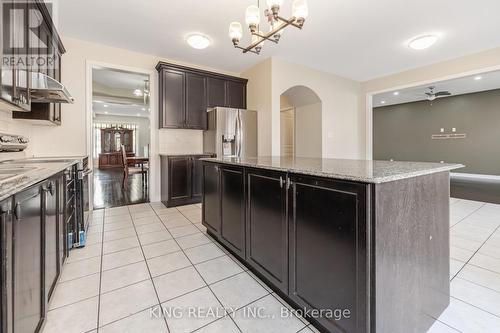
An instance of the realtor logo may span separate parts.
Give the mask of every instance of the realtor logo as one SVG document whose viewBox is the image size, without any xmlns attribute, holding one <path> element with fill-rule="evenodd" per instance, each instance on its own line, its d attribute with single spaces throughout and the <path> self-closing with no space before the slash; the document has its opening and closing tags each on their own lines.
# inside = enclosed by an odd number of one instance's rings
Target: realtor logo
<svg viewBox="0 0 500 333">
<path fill-rule="evenodd" d="M 54 59 L 54 43 L 51 38 L 52 20 L 49 18 L 45 19 L 48 15 L 52 15 L 53 9 L 53 4 L 49 2 L 44 2 L 48 12 L 43 13 L 38 3 L 33 0 L 0 0 L 2 3 L 2 47 L 3 51 L 2 58 L 2 67 L 24 69 L 28 68 L 47 69 L 53 69 L 59 64 Z"/>
</svg>

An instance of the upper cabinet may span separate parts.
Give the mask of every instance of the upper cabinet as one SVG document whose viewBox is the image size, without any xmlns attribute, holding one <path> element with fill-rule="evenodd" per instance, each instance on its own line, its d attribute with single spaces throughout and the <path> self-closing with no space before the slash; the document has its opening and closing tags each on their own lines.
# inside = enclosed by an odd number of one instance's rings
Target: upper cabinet
<svg viewBox="0 0 500 333">
<path fill-rule="evenodd" d="M 247 80 L 240 78 L 220 74 L 172 64 L 161 62 L 156 67 L 159 73 L 159 110 L 160 128 L 193 129 L 203 130 L 207 129 L 207 108 L 216 107 L 228 107 L 242 109 L 246 109 L 246 90 Z"/>
<path fill-rule="evenodd" d="M 2 75 L 13 76 L 12 87 L 12 100 L 8 101 L 9 93 L 4 90 L 10 82 L 2 82 L 2 99 L 3 109 L 15 111 L 11 114 L 14 119 L 21 119 L 35 124 L 50 125 L 61 125 L 61 104 L 42 101 L 32 98 L 33 92 L 33 83 L 38 82 L 32 79 L 32 73 L 42 73 L 59 82 L 61 81 L 61 57 L 66 51 L 57 32 L 46 4 L 40 0 L 26 3 L 25 18 L 17 27 L 19 31 L 24 31 L 25 36 L 21 39 L 21 33 L 13 34 L 14 44 L 25 43 L 25 48 L 14 48 L 9 52 L 15 54 L 15 58 L 27 56 L 31 61 L 28 66 L 21 68 L 10 68 L 2 67 Z M 4 35 L 13 28 L 7 19 L 4 5 L 3 22 L 2 27 Z M 10 106 L 4 102 L 10 102 Z"/>
</svg>

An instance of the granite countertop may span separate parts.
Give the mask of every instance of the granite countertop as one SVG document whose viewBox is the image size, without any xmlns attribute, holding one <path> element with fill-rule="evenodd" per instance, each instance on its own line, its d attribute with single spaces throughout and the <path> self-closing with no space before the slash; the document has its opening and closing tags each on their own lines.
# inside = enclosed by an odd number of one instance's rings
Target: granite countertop
<svg viewBox="0 0 500 333">
<path fill-rule="evenodd" d="M 178 157 L 187 156 L 194 156 L 209 155 L 213 155 L 210 153 L 191 153 L 193 154 L 185 153 L 160 153 L 159 156 L 163 156 L 167 157 L 169 156 L 173 157 L 180 156 Z"/>
<path fill-rule="evenodd" d="M 330 178 L 355 181 L 367 183 L 382 183 L 456 169 L 464 167 L 462 164 L 445 164 L 439 163 L 417 162 L 383 161 L 340 159 L 304 158 L 270 157 L 262 157 L 240 158 L 223 157 L 221 158 L 206 158 L 202 160 L 206 161 L 234 165 L 238 165 L 286 172 Z"/>
<path fill-rule="evenodd" d="M 37 183 L 49 178 L 82 160 L 83 156 L 79 157 L 56 157 L 13 160 L 0 162 L 0 171 L 3 169 L 26 169 L 26 172 L 16 177 L 5 180 L 0 180 L 0 201 L 4 200 Z M 36 163 L 35 160 L 52 160 L 54 161 Z"/>
</svg>

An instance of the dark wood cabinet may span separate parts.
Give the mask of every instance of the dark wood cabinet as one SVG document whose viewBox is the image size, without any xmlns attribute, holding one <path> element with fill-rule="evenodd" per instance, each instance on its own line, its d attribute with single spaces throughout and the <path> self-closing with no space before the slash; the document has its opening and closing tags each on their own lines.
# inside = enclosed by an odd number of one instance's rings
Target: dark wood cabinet
<svg viewBox="0 0 500 333">
<path fill-rule="evenodd" d="M 14 210 L 15 214 L 13 236 L 14 236 L 13 263 L 14 267 L 13 274 L 13 328 L 14 332 L 34 332 L 38 330 L 42 323 L 45 308 L 44 304 L 43 267 L 43 262 L 44 250 L 42 242 L 43 221 L 42 214 L 42 192 L 40 186 L 35 186 L 18 194 L 14 198 L 15 206 Z"/>
<path fill-rule="evenodd" d="M 219 187 L 220 182 L 219 171 L 220 170 L 218 165 L 210 163 L 203 163 L 202 170 L 203 174 L 202 199 L 203 197 L 202 214 L 202 222 L 212 234 L 220 235 L 220 210 Z"/>
<path fill-rule="evenodd" d="M 22 72 L 28 74 L 31 82 L 31 72 L 35 72 L 42 73 L 61 82 L 61 60 L 62 56 L 66 51 L 63 45 L 47 8 L 43 1 L 37 0 L 28 4 L 30 11 L 24 22 L 29 23 L 30 28 L 25 28 L 26 33 L 30 32 L 36 29 L 36 37 L 32 38 L 26 38 L 23 40 L 29 40 L 29 53 L 35 59 L 34 64 L 30 70 Z M 28 95 L 29 107 L 25 110 L 31 112 L 26 112 L 14 111 L 11 116 L 15 119 L 21 119 L 36 125 L 45 125 L 58 126 L 62 124 L 61 107 L 61 103 L 51 103 L 30 101 Z"/>
<path fill-rule="evenodd" d="M 207 78 L 201 75 L 190 73 L 186 73 L 186 113 L 185 117 L 186 127 L 193 129 L 200 129 L 202 130 L 207 128 L 207 117 L 206 113 L 207 109 Z"/>
<path fill-rule="evenodd" d="M 249 169 L 247 173 L 247 223 L 246 228 L 247 260 L 249 264 L 285 293 L 288 291 L 288 235 L 286 173 Z"/>
<path fill-rule="evenodd" d="M 161 108 L 160 117 L 160 128 L 185 128 L 185 74 L 180 71 L 165 69 L 160 74 L 160 110 Z"/>
<path fill-rule="evenodd" d="M 0 287 L 1 294 L 0 305 L 0 328 L 1 332 L 12 333 L 13 329 L 12 317 L 13 315 L 13 295 L 12 291 L 13 285 L 13 227 L 12 199 L 7 199 L 0 203 L 0 230 L 1 266 L 0 278 L 1 276 Z"/>
<path fill-rule="evenodd" d="M 160 128 L 171 128 L 194 129 L 203 130 L 207 129 L 207 108 L 216 106 L 246 109 L 246 90 L 247 80 L 240 78 L 178 65 L 163 62 L 159 62 L 156 68 L 159 73 L 159 85 L 160 89 L 159 104 L 159 110 Z"/>
<path fill-rule="evenodd" d="M 56 284 L 59 273 L 58 256 L 58 237 L 57 192 L 57 184 L 55 179 L 42 184 L 43 198 L 43 214 L 44 238 L 43 238 L 45 257 L 44 267 L 45 271 L 44 280 L 45 301 L 48 303 Z"/>
<path fill-rule="evenodd" d="M 220 106 L 225 107 L 227 106 L 226 99 L 226 80 L 221 78 L 213 77 L 209 77 L 208 80 L 208 107 L 215 107 Z"/>
<path fill-rule="evenodd" d="M 185 200 L 191 198 L 191 176 L 192 172 L 191 167 L 191 157 L 173 157 L 168 160 L 169 166 L 169 171 L 168 177 L 170 186 L 169 187 L 170 192 L 169 199 L 170 201 L 179 200 Z"/>
<path fill-rule="evenodd" d="M 310 177 L 292 176 L 291 182 L 289 218 L 290 236 L 290 277 L 289 296 L 300 306 L 310 309 L 347 309 L 350 313 L 349 317 L 338 320 L 323 318 L 318 320 L 331 331 L 354 332 L 365 332 L 367 324 L 363 322 L 366 314 L 363 309 L 366 308 L 366 281 L 365 277 L 366 257 L 366 185 L 336 181 L 332 181 Z"/>
<path fill-rule="evenodd" d="M 226 167 L 220 167 L 220 219 L 221 223 L 220 232 L 220 238 L 223 243 L 230 248 L 244 260 L 246 251 L 245 246 L 245 184 L 244 169 L 240 168 Z"/>
<path fill-rule="evenodd" d="M 161 156 L 161 201 L 168 207 L 172 207 L 189 204 L 200 203 L 202 194 L 202 173 L 203 171 L 200 158 L 207 157 L 211 155 L 181 155 L 179 156 Z"/>
<path fill-rule="evenodd" d="M 226 105 L 231 108 L 246 109 L 246 84 L 239 81 L 226 81 Z"/>
</svg>

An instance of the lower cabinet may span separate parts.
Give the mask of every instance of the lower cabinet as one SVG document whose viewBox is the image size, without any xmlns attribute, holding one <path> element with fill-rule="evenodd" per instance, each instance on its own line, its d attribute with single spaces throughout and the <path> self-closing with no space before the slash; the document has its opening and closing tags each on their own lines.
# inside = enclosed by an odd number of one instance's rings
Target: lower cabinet
<svg viewBox="0 0 500 333">
<path fill-rule="evenodd" d="M 13 324 L 12 320 L 13 316 L 13 292 L 12 294 L 13 282 L 13 229 L 12 199 L 8 199 L 0 203 L 0 223 L 1 269 L 1 283 L 0 288 L 1 292 L 0 307 L 0 332 L 13 333 Z"/>
<path fill-rule="evenodd" d="M 58 254 L 58 236 L 57 193 L 57 181 L 54 179 L 47 182 L 42 185 L 43 197 L 43 206 L 44 239 L 45 255 L 45 274 L 44 278 L 45 286 L 44 285 L 45 299 L 46 303 L 47 303 L 55 287 L 59 273 Z"/>
<path fill-rule="evenodd" d="M 287 191 L 286 187 L 286 173 L 258 170 L 248 170 L 247 175 L 247 191 L 248 199 L 246 232 L 247 254 L 247 260 L 249 264 L 263 275 L 271 282 L 284 292 L 288 292 L 288 226 L 286 208 Z"/>
<path fill-rule="evenodd" d="M 212 155 L 184 155 L 180 156 L 161 156 L 161 201 L 168 207 L 172 207 L 189 204 L 200 203 L 202 200 L 202 164 L 200 158 L 209 157 Z"/>
<path fill-rule="evenodd" d="M 221 224 L 220 217 L 220 210 L 219 187 L 220 182 L 219 177 L 219 166 L 212 163 L 204 163 L 202 167 L 203 178 L 202 195 L 203 200 L 202 209 L 202 223 L 212 233 L 217 235 L 220 234 L 220 228 Z"/>
<path fill-rule="evenodd" d="M 327 314 L 312 320 L 326 332 L 367 332 L 367 310 L 369 302 L 367 291 L 367 247 L 366 231 L 368 206 L 367 201 L 368 184 L 297 175 L 276 171 L 204 162 L 203 167 L 203 223 L 211 234 L 276 289 L 289 301 L 302 309 L 313 310 L 331 310 L 334 315 Z"/>
<path fill-rule="evenodd" d="M 365 235 L 366 213 L 366 185 L 362 184 L 323 180 L 307 177 L 291 176 L 290 202 L 289 215 L 290 245 L 290 275 L 289 297 L 299 305 L 308 309 L 331 309 L 337 311 L 348 311 L 342 319 L 322 318 L 318 321 L 331 332 L 364 332 L 366 323 L 361 321 L 365 319 L 366 297 L 366 282 L 365 278 L 366 256 L 366 239 Z"/>
<path fill-rule="evenodd" d="M 61 212 L 64 208 L 63 201 L 64 178 L 61 174 L 27 189 L 0 203 L 1 234 L 0 241 L 2 254 L 1 259 L 1 301 L 0 305 L 1 325 L 1 332 L 13 333 L 22 332 L 30 333 L 39 331 L 48 310 L 48 303 L 56 284 L 61 268 L 61 258 L 64 254 L 64 246 L 61 242 L 64 237 L 61 231 L 61 225 L 64 225 Z"/>
<path fill-rule="evenodd" d="M 14 332 L 35 332 L 40 326 L 44 317 L 43 272 L 42 268 L 44 249 L 42 245 L 42 232 L 43 228 L 42 213 L 42 192 L 40 186 L 35 186 L 14 196 L 14 217 L 15 215 L 13 234 L 14 239 L 13 254 L 13 328 Z"/>
<path fill-rule="evenodd" d="M 220 167 L 220 220 L 221 224 L 220 231 L 220 237 L 221 241 L 243 259 L 245 258 L 245 182 L 244 171 L 242 168 Z"/>
</svg>

